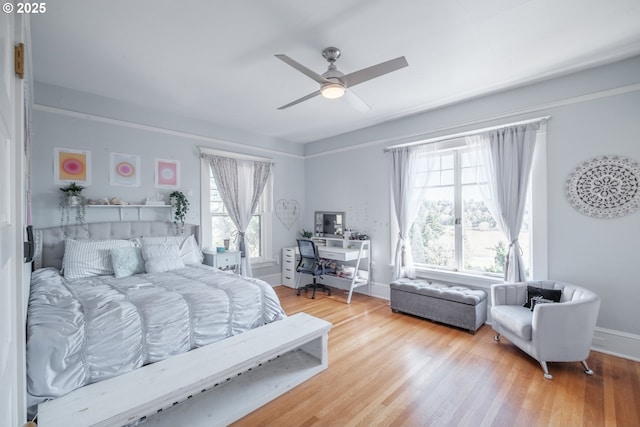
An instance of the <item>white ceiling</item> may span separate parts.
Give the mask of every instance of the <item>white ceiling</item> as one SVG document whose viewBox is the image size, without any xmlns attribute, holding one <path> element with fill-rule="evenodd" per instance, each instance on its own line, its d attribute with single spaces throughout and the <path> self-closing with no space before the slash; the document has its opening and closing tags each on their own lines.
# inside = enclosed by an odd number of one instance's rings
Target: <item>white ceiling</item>
<svg viewBox="0 0 640 427">
<path fill-rule="evenodd" d="M 111 0 L 107 1 L 61 0 L 47 3 L 47 12 L 31 16 L 34 72 L 36 81 L 92 93 L 297 143 L 321 139 L 468 98 L 640 54 L 640 0 L 326 0 L 319 2 L 296 0 L 171 0 Z M 282 111 L 276 108 L 318 89 L 317 83 L 273 56 L 281 52 L 321 74 L 328 67 L 320 52 L 327 46 L 336 46 L 343 52 L 337 67 L 346 74 L 404 54 L 410 66 L 356 86 L 353 90 L 373 108 L 365 113 L 354 110 L 346 102 L 317 97 Z"/>
</svg>

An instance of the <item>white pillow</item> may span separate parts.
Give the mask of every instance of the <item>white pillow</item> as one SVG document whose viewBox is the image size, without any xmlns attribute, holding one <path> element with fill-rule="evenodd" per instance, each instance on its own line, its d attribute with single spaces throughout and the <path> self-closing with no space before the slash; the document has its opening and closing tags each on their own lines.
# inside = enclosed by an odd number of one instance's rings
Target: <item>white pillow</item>
<svg viewBox="0 0 640 427">
<path fill-rule="evenodd" d="M 143 273 L 145 272 L 144 265 L 144 259 L 143 259 L 140 247 L 123 247 L 110 250 L 111 259 L 115 277 L 118 278 L 127 277 L 136 274 Z"/>
<path fill-rule="evenodd" d="M 140 238 L 141 246 L 150 245 L 177 245 L 179 248 L 179 254 L 182 260 L 185 265 L 202 264 L 204 257 L 193 235 L 187 236 L 153 236 Z"/>
<path fill-rule="evenodd" d="M 110 254 L 111 249 L 126 247 L 135 247 L 135 242 L 128 240 L 119 240 L 115 239 L 105 240 L 97 240 L 83 239 L 79 240 L 69 239 L 65 239 L 65 250 L 63 260 L 63 267 L 64 277 L 71 280 L 81 278 L 102 275 L 113 275 L 114 271 L 112 265 Z"/>
<path fill-rule="evenodd" d="M 142 253 L 145 264 L 145 269 L 147 273 L 153 273 L 169 271 L 185 267 L 179 253 L 179 247 L 176 245 L 161 244 L 157 245 L 152 245 L 148 244 L 142 246 Z"/>
<path fill-rule="evenodd" d="M 203 262 L 204 256 L 199 247 L 193 235 L 189 235 L 180 246 L 180 254 L 183 261 L 185 265 L 202 264 Z"/>
</svg>

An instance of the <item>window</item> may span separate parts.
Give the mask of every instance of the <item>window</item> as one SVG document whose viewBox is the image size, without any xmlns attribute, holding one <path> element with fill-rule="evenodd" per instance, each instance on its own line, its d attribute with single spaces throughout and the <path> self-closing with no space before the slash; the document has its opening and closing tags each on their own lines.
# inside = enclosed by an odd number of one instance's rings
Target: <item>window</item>
<svg viewBox="0 0 640 427">
<path fill-rule="evenodd" d="M 211 227 L 212 232 L 211 236 L 212 246 L 222 246 L 224 239 L 231 239 L 233 242 L 236 228 L 228 214 L 225 208 L 221 198 L 209 166 L 210 192 L 209 199 L 210 203 Z M 263 257 L 262 218 L 262 214 L 254 214 L 245 234 L 248 247 L 248 253 L 250 258 L 258 258 Z"/>
<path fill-rule="evenodd" d="M 447 149 L 430 154 L 431 159 L 424 159 L 422 172 L 427 179 L 417 216 L 409 235 L 411 243 L 412 254 L 416 268 L 439 269 L 465 273 L 501 276 L 504 272 L 504 263 L 508 247 L 508 242 L 484 202 L 482 185 L 486 185 L 482 178 L 482 158 L 477 149 L 467 147 L 462 139 L 457 144 L 449 142 Z M 530 240 L 529 213 L 532 209 L 528 208 L 525 212 L 525 216 L 519 240 L 523 253 L 525 268 L 529 273 L 531 264 L 529 244 Z M 431 164 L 431 173 L 426 177 L 428 164 Z"/>
<path fill-rule="evenodd" d="M 236 229 L 224 206 L 211 171 L 209 160 L 202 158 L 201 163 L 201 231 L 203 248 L 213 248 L 224 245 L 224 239 L 230 239 L 230 248 L 235 249 L 237 244 L 235 233 Z M 258 207 L 246 231 L 248 254 L 253 267 L 268 266 L 275 262 L 272 253 L 272 214 L 270 210 L 272 195 L 272 185 L 273 179 L 270 179 L 264 190 Z M 231 157 L 248 160 L 264 161 L 269 159 L 238 154 L 234 153 L 201 148 L 202 153 L 227 157 Z"/>
</svg>

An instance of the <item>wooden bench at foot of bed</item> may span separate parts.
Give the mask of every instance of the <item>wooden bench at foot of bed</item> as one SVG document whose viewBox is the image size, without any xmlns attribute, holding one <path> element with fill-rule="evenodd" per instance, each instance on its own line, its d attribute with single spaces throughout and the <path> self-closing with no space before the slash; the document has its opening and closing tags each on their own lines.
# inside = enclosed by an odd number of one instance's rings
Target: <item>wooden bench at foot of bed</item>
<svg viewBox="0 0 640 427">
<path fill-rule="evenodd" d="M 205 425 L 227 425 L 295 387 L 328 367 L 328 333 L 331 323 L 300 312 L 290 317 L 159 362 L 145 366 L 129 373 L 83 387 L 57 399 L 39 405 L 38 427 L 113 426 L 132 424 L 142 421 L 148 426 Z"/>
</svg>

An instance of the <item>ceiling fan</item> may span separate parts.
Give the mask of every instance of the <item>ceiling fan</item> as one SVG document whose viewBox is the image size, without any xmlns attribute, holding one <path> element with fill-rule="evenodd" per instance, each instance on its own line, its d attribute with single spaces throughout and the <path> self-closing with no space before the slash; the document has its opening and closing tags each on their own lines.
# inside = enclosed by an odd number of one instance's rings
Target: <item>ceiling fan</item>
<svg viewBox="0 0 640 427">
<path fill-rule="evenodd" d="M 314 80 L 321 85 L 320 89 L 294 101 L 278 108 L 280 110 L 285 109 L 314 97 L 320 95 L 328 99 L 333 99 L 340 98 L 346 94 L 346 98 L 356 109 L 363 110 L 367 110 L 371 108 L 351 91 L 346 90 L 358 84 L 359 84 L 407 66 L 409 66 L 404 56 L 400 57 L 365 68 L 348 74 L 344 74 L 338 70 L 335 64 L 336 60 L 340 57 L 341 51 L 335 47 L 327 47 L 322 51 L 322 55 L 329 63 L 328 70 L 322 74 L 318 74 L 284 54 L 276 54 L 275 56 L 291 66 Z"/>
</svg>

